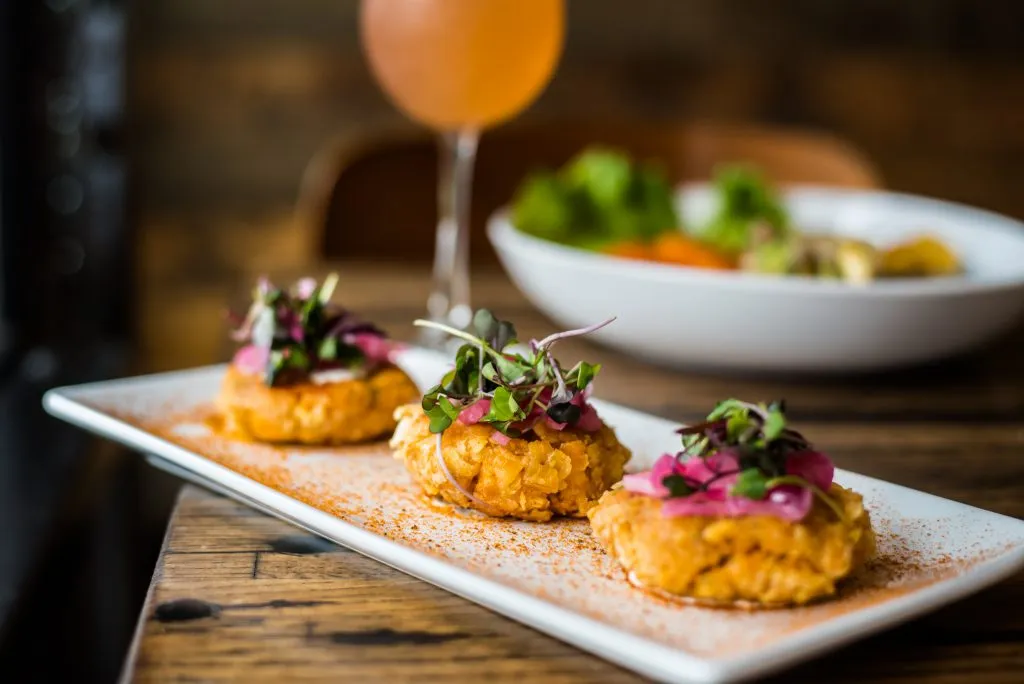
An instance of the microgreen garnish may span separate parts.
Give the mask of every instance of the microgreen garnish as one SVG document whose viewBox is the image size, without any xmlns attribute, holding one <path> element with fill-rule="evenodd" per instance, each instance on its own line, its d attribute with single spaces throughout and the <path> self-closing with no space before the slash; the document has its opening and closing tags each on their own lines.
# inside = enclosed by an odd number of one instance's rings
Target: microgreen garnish
<svg viewBox="0 0 1024 684">
<path fill-rule="evenodd" d="M 841 520 L 845 518 L 841 507 L 824 489 L 813 482 L 815 471 L 794 474 L 790 457 L 796 454 L 806 454 L 813 451 L 808 441 L 799 433 L 787 426 L 784 403 L 754 404 L 734 399 L 729 399 L 719 403 L 703 422 L 676 431 L 682 436 L 683 449 L 675 456 L 677 463 L 689 463 L 694 459 L 703 459 L 708 471 L 707 476 L 697 481 L 676 472 L 664 476 L 660 483 L 667 492 L 666 498 L 683 498 L 729 486 L 728 495 L 758 501 L 768 500 L 774 487 L 794 486 L 806 489 L 830 508 Z M 823 460 L 827 465 L 827 482 L 831 481 L 831 465 L 825 456 L 813 453 L 819 465 Z M 731 467 L 721 468 L 718 464 L 726 459 L 711 459 L 717 454 L 728 454 Z"/>
<path fill-rule="evenodd" d="M 320 285 L 313 278 L 302 278 L 290 289 L 277 288 L 266 279 L 261 279 L 253 292 L 250 308 L 238 328 L 232 332 L 232 338 L 254 353 L 240 354 L 235 359 L 244 359 L 248 370 L 262 374 L 267 386 L 277 386 L 305 380 L 314 372 L 333 369 L 368 370 L 382 361 L 387 349 L 386 336 L 382 331 L 330 302 L 338 281 L 337 274 L 330 274 Z"/>
<path fill-rule="evenodd" d="M 721 401 L 702 423 L 681 429 L 676 432 L 683 436 L 684 454 L 691 456 L 705 456 L 725 447 L 732 447 L 740 450 L 741 462 L 746 467 L 758 467 L 773 476 L 781 474 L 785 453 L 809 449 L 809 442 L 799 433 L 786 427 L 784 402 L 773 402 L 769 404 L 754 404 L 734 399 Z M 749 465 L 743 461 L 744 456 L 750 461 Z"/>
<path fill-rule="evenodd" d="M 441 433 L 465 412 L 476 406 L 472 422 L 486 423 L 507 437 L 521 437 L 543 418 L 560 425 L 577 426 L 586 410 L 585 391 L 599 371 L 601 366 L 581 361 L 566 371 L 551 354 L 551 347 L 560 340 L 590 333 L 609 323 L 614 319 L 589 327 L 551 335 L 538 342 L 532 340 L 526 353 L 513 352 L 508 348 L 518 341 L 514 324 L 499 319 L 486 309 L 476 311 L 468 330 L 462 330 L 432 321 L 416 320 L 415 325 L 438 330 L 465 341 L 456 352 L 454 367 L 422 397 L 422 408 L 429 418 L 431 432 Z"/>
<path fill-rule="evenodd" d="M 675 498 L 688 496 L 698 490 L 683 475 L 673 474 L 665 477 L 662 481 L 663 486 L 668 490 L 670 498 Z"/>
</svg>

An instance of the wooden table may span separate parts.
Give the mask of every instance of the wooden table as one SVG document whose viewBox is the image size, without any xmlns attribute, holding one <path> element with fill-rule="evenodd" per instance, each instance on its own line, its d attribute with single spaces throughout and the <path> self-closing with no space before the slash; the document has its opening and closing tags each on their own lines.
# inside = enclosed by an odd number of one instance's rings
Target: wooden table
<svg viewBox="0 0 1024 684">
<path fill-rule="evenodd" d="M 126 681 L 318 680 L 373 681 L 606 682 L 641 681 L 636 676 L 429 585 L 204 490 L 189 485 L 182 490 L 125 669 Z M 604 363 L 598 392 L 617 401 L 683 422 L 706 412 L 716 399 L 729 396 L 759 399 L 785 397 L 807 436 L 831 453 L 839 466 L 1016 517 L 1024 517 L 1024 357 L 1020 352 L 1024 335 L 1017 334 L 976 356 L 933 368 L 842 380 L 746 379 L 703 376 L 654 368 L 582 342 L 567 343 L 561 354 Z M 1024 574 L 963 602 L 780 675 L 779 681 L 908 682 L 1020 682 L 1024 674 Z M 412 335 L 410 320 L 420 314 L 426 290 L 426 272 L 395 267 L 344 265 L 342 297 L 401 337 Z M 552 329 L 496 272 L 477 277 L 475 299 L 518 323 L 522 335 L 539 337 Z"/>
</svg>

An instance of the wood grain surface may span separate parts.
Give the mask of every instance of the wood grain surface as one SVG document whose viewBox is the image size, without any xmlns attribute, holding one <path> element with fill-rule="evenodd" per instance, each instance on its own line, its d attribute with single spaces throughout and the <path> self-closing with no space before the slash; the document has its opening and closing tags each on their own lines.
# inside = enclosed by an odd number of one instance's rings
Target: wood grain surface
<svg viewBox="0 0 1024 684">
<path fill-rule="evenodd" d="M 199 488 L 188 486 L 182 490 L 124 672 L 124 681 L 461 681 L 602 682 L 640 681 L 634 675 L 415 579 Z M 1012 516 L 1024 518 L 1024 367 L 1019 352 L 1022 335 L 1014 334 L 979 354 L 924 369 L 842 379 L 734 378 L 659 369 L 583 342 L 565 345 L 565 357 L 583 356 L 606 364 L 597 390 L 603 397 L 681 421 L 701 415 L 718 398 L 733 395 L 754 399 L 785 397 L 808 437 L 830 452 L 842 467 Z M 1024 666 L 1024 576 L 1019 575 L 972 598 L 781 675 L 778 681 L 905 682 L 1018 682 Z M 402 337 L 411 335 L 410 320 L 420 314 L 427 280 L 423 270 L 345 263 L 340 296 Z M 516 321 L 526 337 L 550 331 L 552 324 L 534 312 L 499 274 L 478 274 L 475 298 Z"/>
</svg>

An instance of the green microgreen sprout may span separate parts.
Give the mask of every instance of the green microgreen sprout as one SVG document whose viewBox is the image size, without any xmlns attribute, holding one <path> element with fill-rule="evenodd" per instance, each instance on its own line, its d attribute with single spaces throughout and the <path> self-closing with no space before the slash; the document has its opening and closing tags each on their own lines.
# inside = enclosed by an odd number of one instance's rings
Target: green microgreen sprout
<svg viewBox="0 0 1024 684">
<path fill-rule="evenodd" d="M 585 397 L 581 395 L 593 381 L 601 366 L 582 361 L 565 371 L 551 353 L 552 346 L 561 340 L 591 333 L 611 323 L 614 318 L 592 326 L 553 334 L 539 341 L 530 341 L 527 353 L 514 352 L 508 348 L 518 342 L 516 329 L 512 323 L 500 319 L 487 309 L 476 310 L 469 328 L 464 330 L 434 321 L 416 320 L 414 325 L 438 330 L 465 342 L 456 352 L 454 366 L 438 383 L 424 394 L 421 406 L 430 420 L 430 431 L 437 433 L 444 432 L 464 411 L 485 400 L 487 409 L 473 421 L 487 424 L 508 438 L 521 437 L 545 416 L 555 423 L 575 426 L 581 417 Z"/>
<path fill-rule="evenodd" d="M 551 353 L 551 347 L 560 340 L 593 332 L 612 322 L 614 318 L 593 326 L 551 335 L 538 342 L 530 341 L 528 354 L 514 352 L 508 349 L 518 341 L 516 330 L 512 323 L 499 319 L 488 309 L 477 310 L 467 331 L 434 321 L 416 320 L 415 326 L 435 329 L 464 341 L 455 354 L 454 367 L 443 376 L 440 382 L 423 394 L 421 406 L 429 421 L 429 431 L 436 434 L 436 458 L 447 480 L 471 502 L 484 511 L 493 511 L 494 507 L 478 498 L 455 478 L 448 467 L 443 450 L 443 433 L 466 412 L 475 412 L 471 422 L 487 424 L 505 438 L 527 437 L 538 421 L 547 419 L 557 425 L 574 427 L 580 422 L 588 388 L 600 370 L 600 365 L 581 361 L 565 372 Z"/>
</svg>

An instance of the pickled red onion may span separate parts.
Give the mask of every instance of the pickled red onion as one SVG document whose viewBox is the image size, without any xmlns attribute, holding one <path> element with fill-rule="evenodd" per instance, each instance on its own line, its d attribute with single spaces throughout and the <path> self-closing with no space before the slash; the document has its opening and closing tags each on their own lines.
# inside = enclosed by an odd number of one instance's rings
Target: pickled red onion
<svg viewBox="0 0 1024 684">
<path fill-rule="evenodd" d="M 815 451 L 802 451 L 791 453 L 787 456 L 785 467 L 787 474 L 801 477 L 825 492 L 829 490 L 834 478 L 834 464 L 826 455 Z"/>
<path fill-rule="evenodd" d="M 269 349 L 253 345 L 247 345 L 240 348 L 233 357 L 232 364 L 240 370 L 247 373 L 258 374 L 265 371 L 269 358 Z"/>
<path fill-rule="evenodd" d="M 780 484 L 768 490 L 765 500 L 757 500 L 729 494 L 740 469 L 738 456 L 730 450 L 724 449 L 703 458 L 692 458 L 681 463 L 674 455 L 667 454 L 658 459 L 650 471 L 628 475 L 623 478 L 623 485 L 626 491 L 665 500 L 661 510 L 665 516 L 702 516 L 735 517 L 758 515 L 771 515 L 787 521 L 800 521 L 811 511 L 814 496 L 810 488 L 787 484 Z M 800 477 L 826 493 L 830 488 L 834 474 L 834 467 L 830 459 L 820 452 L 806 451 L 790 454 L 786 459 L 786 474 Z M 671 498 L 662 480 L 671 475 L 681 475 L 692 487 L 705 487 L 687 496 Z"/>
<path fill-rule="evenodd" d="M 481 399 L 462 410 L 459 414 L 458 420 L 465 425 L 472 425 L 477 423 L 490 411 L 491 399 Z"/>
<path fill-rule="evenodd" d="M 371 333 L 354 333 L 344 335 L 342 342 L 358 347 L 366 359 L 372 363 L 386 363 L 391 361 L 395 348 L 395 344 L 385 337 Z"/>
<path fill-rule="evenodd" d="M 698 492 L 686 497 L 669 499 L 662 506 L 663 514 L 670 517 L 683 516 L 701 516 L 736 517 L 762 515 L 769 515 L 793 522 L 803 519 L 810 510 L 813 502 L 813 495 L 809 489 L 788 485 L 772 488 L 766 499 L 759 501 L 739 496 L 724 495 L 719 490 L 717 498 L 714 492 Z"/>
<path fill-rule="evenodd" d="M 581 393 L 577 393 L 570 402 L 579 406 L 582 414 L 576 424 L 570 427 L 587 432 L 594 432 L 600 430 L 602 423 L 595 409 L 587 402 Z M 523 432 L 533 428 L 542 418 L 550 428 L 559 431 L 565 430 L 570 425 L 552 420 L 539 406 L 535 406 L 530 415 L 525 419 L 512 424 L 512 427 Z M 465 425 L 472 425 L 477 423 L 490 411 L 491 399 L 483 398 L 470 405 L 461 411 L 458 417 L 459 422 Z"/>
</svg>

